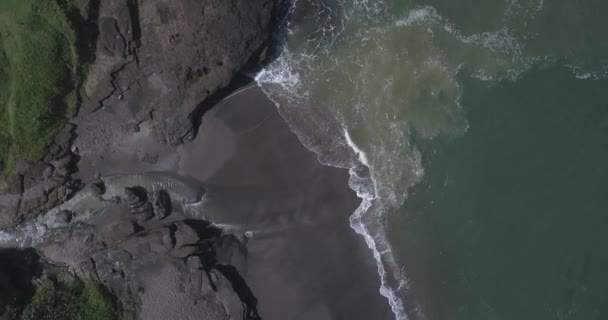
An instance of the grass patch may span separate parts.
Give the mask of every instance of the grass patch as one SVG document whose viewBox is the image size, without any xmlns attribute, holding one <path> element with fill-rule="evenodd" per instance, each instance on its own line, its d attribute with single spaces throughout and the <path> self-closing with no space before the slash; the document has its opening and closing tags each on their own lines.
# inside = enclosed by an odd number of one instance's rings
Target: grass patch
<svg viewBox="0 0 608 320">
<path fill-rule="evenodd" d="M 12 306 L 8 308 L 6 312 L 0 319 L 13 320 L 118 320 L 119 318 L 115 305 L 109 295 L 104 288 L 93 282 L 89 282 L 75 281 L 67 283 L 57 283 L 49 281 L 44 284 L 37 289 L 29 304 L 20 307 Z"/>
<path fill-rule="evenodd" d="M 61 6 L 56 0 L 0 0 L 0 172 L 7 172 L 16 162 L 38 160 L 44 149 L 66 121 L 77 106 L 77 73 L 80 62 L 77 37 L 71 22 L 66 14 L 66 5 Z"/>
</svg>

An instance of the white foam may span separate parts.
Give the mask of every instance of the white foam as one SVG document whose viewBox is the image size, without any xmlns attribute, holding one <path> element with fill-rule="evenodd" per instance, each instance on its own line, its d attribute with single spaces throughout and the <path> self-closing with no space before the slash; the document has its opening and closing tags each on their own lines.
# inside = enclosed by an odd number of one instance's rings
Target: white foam
<svg viewBox="0 0 608 320">
<path fill-rule="evenodd" d="M 396 291 L 406 286 L 406 281 L 401 277 L 399 288 L 393 289 L 388 282 L 388 274 L 383 261 L 390 261 L 394 272 L 399 270 L 395 262 L 390 244 L 386 240 L 386 235 L 382 232 L 374 237 L 370 233 L 363 221 L 364 215 L 368 213 L 377 197 L 377 193 L 373 194 L 363 191 L 369 189 L 358 185 L 363 182 L 352 167 L 349 171 L 351 178 L 349 181 L 350 188 L 356 191 L 358 197 L 362 199 L 361 204 L 350 217 L 350 225 L 352 229 L 360 235 L 364 237 L 367 246 L 371 249 L 376 262 L 381 281 L 380 293 L 387 299 L 397 320 L 408 320 L 403 300 L 398 295 Z M 354 142 L 349 134 L 348 130 L 344 129 L 344 135 L 348 144 L 358 156 L 360 162 L 369 168 L 369 161 L 367 155 Z M 376 183 L 371 177 L 368 181 L 374 184 L 374 190 L 376 190 Z"/>
<path fill-rule="evenodd" d="M 410 26 L 419 25 L 425 22 L 432 21 L 441 21 L 442 18 L 433 7 L 429 6 L 423 6 L 425 7 L 420 7 L 409 11 L 406 17 L 397 21 L 396 24 L 397 26 L 404 27 Z"/>
<path fill-rule="evenodd" d="M 392 255 L 391 250 L 384 250 L 381 252 L 378 248 L 378 244 L 374 237 L 370 234 L 362 221 L 363 216 L 371 207 L 372 203 L 368 195 L 362 195 L 358 193 L 359 197 L 363 200 L 361 204 L 350 218 L 350 226 L 355 232 L 364 237 L 367 246 L 371 249 L 376 262 L 377 267 L 381 280 L 380 294 L 387 299 L 397 320 L 408 320 L 403 301 L 388 284 L 387 277 L 388 274 L 382 261 L 382 256 Z M 403 285 L 405 285 L 405 281 L 403 281 Z"/>
<path fill-rule="evenodd" d="M 496 30 L 482 32 L 471 34 L 465 34 L 455 25 L 446 18 L 440 15 L 434 7 L 430 6 L 420 6 L 409 11 L 406 16 L 396 21 L 394 26 L 401 27 L 410 27 L 421 26 L 426 28 L 432 35 L 434 31 L 441 30 L 449 34 L 456 40 L 464 45 L 471 45 L 481 49 L 487 50 L 493 54 L 495 63 L 508 63 L 514 67 L 504 71 L 504 76 L 511 80 L 515 80 L 535 62 L 539 61 L 539 57 L 526 57 L 524 53 L 525 49 L 525 39 L 521 39 L 515 36 L 506 25 Z M 492 74 L 496 71 L 485 70 L 483 65 L 476 66 L 474 62 L 472 64 L 474 76 L 482 80 L 493 81 L 503 78 Z"/>
<path fill-rule="evenodd" d="M 259 72 L 255 77 L 256 82 L 259 84 L 270 84 L 279 85 L 289 92 L 297 92 L 300 82 L 300 75 L 296 70 L 296 66 L 294 66 L 296 59 L 292 58 L 290 53 L 286 50 L 274 61 L 270 65 Z"/>
<path fill-rule="evenodd" d="M 581 66 L 566 64 L 565 66 L 569 68 L 577 79 L 586 80 L 600 80 L 608 77 L 608 66 L 603 66 L 595 69 L 599 70 L 591 71 L 583 71 Z"/>
<path fill-rule="evenodd" d="M 343 131 L 346 141 L 348 144 L 357 155 L 360 162 L 366 166 L 369 167 L 370 163 L 368 158 L 364 151 L 361 150 L 353 141 L 348 131 L 349 130 L 344 129 Z"/>
</svg>

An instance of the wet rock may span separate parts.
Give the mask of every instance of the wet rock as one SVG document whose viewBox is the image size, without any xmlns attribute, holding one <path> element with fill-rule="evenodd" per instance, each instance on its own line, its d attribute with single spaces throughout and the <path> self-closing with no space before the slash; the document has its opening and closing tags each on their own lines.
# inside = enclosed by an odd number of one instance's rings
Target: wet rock
<svg viewBox="0 0 608 320">
<path fill-rule="evenodd" d="M 148 197 L 152 205 L 153 211 L 155 216 L 157 220 L 161 220 L 170 215 L 171 211 L 171 201 L 169 195 L 166 191 L 154 191 L 149 193 L 148 192 Z"/>
<path fill-rule="evenodd" d="M 53 214 L 49 214 L 48 218 L 46 222 L 47 227 L 55 229 L 56 228 L 64 228 L 68 226 L 72 220 L 73 216 L 73 212 L 66 210 L 62 210 L 58 212 Z"/>
<path fill-rule="evenodd" d="M 140 199 L 138 195 L 130 188 L 125 188 L 124 191 L 125 196 L 125 200 L 130 204 L 135 204 L 140 202 Z"/>
<path fill-rule="evenodd" d="M 190 226 L 185 223 L 176 223 L 171 226 L 172 231 L 172 235 L 174 239 L 174 248 L 171 252 L 172 256 L 181 258 L 185 258 L 194 254 L 197 252 L 198 248 L 197 244 L 199 243 L 200 239 L 198 233 Z"/>
<path fill-rule="evenodd" d="M 98 278 L 96 270 L 94 261 L 92 259 L 88 259 L 81 262 L 76 271 L 77 271 L 79 277 L 87 279 L 91 279 L 95 281 L 99 281 L 100 279 Z"/>
<path fill-rule="evenodd" d="M 18 216 L 21 200 L 19 196 L 13 195 L 4 195 L 0 195 L 0 229 L 4 228 L 13 224 L 18 220 L 19 214 Z"/>
<path fill-rule="evenodd" d="M 104 194 L 105 192 L 105 186 L 102 181 L 101 183 L 91 183 L 89 187 L 93 193 L 100 196 Z"/>
<path fill-rule="evenodd" d="M 64 224 L 66 225 L 70 223 L 73 217 L 73 213 L 70 211 L 66 210 L 62 210 L 57 214 L 57 218 L 56 219 L 57 223 Z"/>
<path fill-rule="evenodd" d="M 128 204 L 130 212 L 134 215 L 139 223 L 142 223 L 149 220 L 153 218 L 154 216 L 152 205 L 148 200 L 147 196 L 147 192 L 143 188 L 137 187 L 131 188 L 124 188 L 125 199 Z"/>
<path fill-rule="evenodd" d="M 59 200 L 64 200 L 72 191 L 70 188 L 65 185 L 61 185 L 56 189 L 57 195 Z"/>
<path fill-rule="evenodd" d="M 71 161 L 72 161 L 72 157 L 70 155 L 66 155 L 52 162 L 52 164 L 55 168 L 56 170 L 65 169 L 67 170 Z"/>
<path fill-rule="evenodd" d="M 126 251 L 122 250 L 116 250 L 114 251 L 110 251 L 107 256 L 107 260 L 109 260 L 116 264 L 117 263 L 123 266 L 127 265 L 132 259 L 132 255 Z"/>
</svg>

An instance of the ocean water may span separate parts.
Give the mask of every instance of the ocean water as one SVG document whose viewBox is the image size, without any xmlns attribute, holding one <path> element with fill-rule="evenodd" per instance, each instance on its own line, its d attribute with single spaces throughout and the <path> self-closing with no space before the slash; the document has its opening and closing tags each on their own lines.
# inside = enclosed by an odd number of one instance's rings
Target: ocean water
<svg viewBox="0 0 608 320">
<path fill-rule="evenodd" d="M 608 20 L 602 16 L 608 9 L 608 2 L 596 0 L 300 0 L 283 2 L 277 59 L 257 76 L 257 80 L 307 147 L 316 152 L 322 163 L 351 169 L 350 185 L 364 201 L 351 218 L 352 229 L 362 235 L 376 258 L 383 286 L 378 291 L 389 300 L 397 319 L 465 320 L 522 319 L 608 319 L 608 255 L 608 166 Z"/>
</svg>

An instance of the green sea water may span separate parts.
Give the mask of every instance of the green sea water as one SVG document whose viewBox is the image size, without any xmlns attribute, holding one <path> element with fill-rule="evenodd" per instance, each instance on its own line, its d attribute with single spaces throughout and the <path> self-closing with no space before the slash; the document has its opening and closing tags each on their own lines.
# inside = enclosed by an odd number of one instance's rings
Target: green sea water
<svg viewBox="0 0 608 320">
<path fill-rule="evenodd" d="M 414 188 L 399 214 L 393 216 L 389 224 L 394 247 L 407 261 L 406 269 L 419 302 L 429 319 L 576 319 L 608 319 L 608 196 L 608 81 L 576 80 L 567 69 L 556 67 L 532 71 L 517 81 L 490 86 L 475 80 L 464 80 L 462 104 L 470 124 L 467 133 L 457 138 L 420 141 L 426 175 Z"/>
<path fill-rule="evenodd" d="M 378 263 L 378 269 L 383 285 L 380 292 L 387 297 L 398 319 L 463 320 L 583 320 L 608 319 L 608 207 L 608 20 L 603 16 L 608 10 L 608 1 L 588 0 L 300 0 L 286 3 L 289 8 L 282 51 L 278 59 L 258 75 L 258 81 L 287 118 L 295 118 L 292 123 L 303 142 L 318 153 L 323 163 L 351 168 L 351 185 L 364 201 L 351 220 L 353 228 L 365 238 Z M 335 129 L 297 127 L 298 117 L 309 124 L 327 121 Z M 307 118 L 304 114 L 317 115 L 318 122 Z"/>
</svg>

